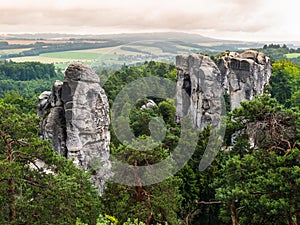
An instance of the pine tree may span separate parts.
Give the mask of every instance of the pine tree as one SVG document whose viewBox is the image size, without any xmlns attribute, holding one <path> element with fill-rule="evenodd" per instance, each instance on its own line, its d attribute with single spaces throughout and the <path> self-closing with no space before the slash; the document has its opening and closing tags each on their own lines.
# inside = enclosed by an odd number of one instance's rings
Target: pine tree
<svg viewBox="0 0 300 225">
<path fill-rule="evenodd" d="M 37 130 L 38 118 L 33 114 L 24 114 L 16 104 L 8 104 L 7 98 L 4 102 L 1 98 L 0 103 L 0 191 L 0 224 L 75 224 L 77 217 L 90 224 L 95 224 L 99 211 L 99 199 L 96 191 L 89 180 L 89 175 L 75 167 L 72 162 L 65 159 L 56 154 L 51 147 L 49 142 L 43 141 L 37 136 Z"/>
</svg>

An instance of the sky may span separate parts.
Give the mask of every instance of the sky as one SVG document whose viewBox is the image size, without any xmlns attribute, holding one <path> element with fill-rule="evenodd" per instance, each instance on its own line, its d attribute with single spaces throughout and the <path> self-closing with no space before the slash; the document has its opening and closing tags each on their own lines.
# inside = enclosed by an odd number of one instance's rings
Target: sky
<svg viewBox="0 0 300 225">
<path fill-rule="evenodd" d="M 174 31 L 200 34 L 206 36 L 223 39 L 253 41 L 300 41 L 300 35 L 299 16 L 300 8 L 297 0 L 147 0 L 34 0 L 0 0 L 0 33 L 50 33 L 54 32 L 61 33 L 90 34 L 128 33 L 145 32 L 157 32 Z"/>
</svg>

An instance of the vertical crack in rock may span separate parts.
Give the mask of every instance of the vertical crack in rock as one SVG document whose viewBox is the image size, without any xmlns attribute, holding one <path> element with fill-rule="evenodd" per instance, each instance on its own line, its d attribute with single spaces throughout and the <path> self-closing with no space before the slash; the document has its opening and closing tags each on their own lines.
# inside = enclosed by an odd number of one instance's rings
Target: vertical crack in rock
<svg viewBox="0 0 300 225">
<path fill-rule="evenodd" d="M 56 152 L 63 156 L 67 157 L 66 142 L 66 133 L 65 126 L 66 128 L 65 114 L 63 104 L 61 100 L 61 92 L 63 83 L 61 81 L 57 80 L 53 85 L 51 92 L 47 91 L 42 93 L 39 97 L 38 108 L 38 116 L 43 118 L 40 125 L 41 129 L 40 137 L 45 140 L 50 138 L 52 145 Z"/>
<path fill-rule="evenodd" d="M 38 111 L 38 115 L 43 118 L 40 125 L 42 131 L 40 135 L 42 139 L 51 139 L 54 150 L 69 159 L 73 159 L 77 167 L 86 170 L 91 169 L 93 173 L 92 178 L 92 182 L 99 187 L 99 195 L 103 193 L 105 183 L 111 175 L 110 169 L 109 152 L 110 135 L 109 128 L 109 107 L 107 97 L 102 87 L 101 88 L 99 78 L 92 69 L 80 63 L 74 63 L 69 66 L 65 72 L 64 82 L 56 81 L 51 92 L 44 92 L 39 96 Z"/>
<path fill-rule="evenodd" d="M 176 57 L 176 65 L 178 70 L 177 77 L 176 112 L 175 120 L 178 124 L 185 115 L 189 114 L 192 118 L 194 126 L 202 130 L 209 124 L 216 128 L 220 122 L 220 115 L 222 108 L 222 96 L 224 90 L 229 91 L 231 110 L 240 106 L 241 101 L 253 99 L 255 95 L 262 95 L 264 92 L 264 88 L 269 82 L 271 74 L 271 66 L 270 59 L 260 52 L 249 50 L 240 54 L 231 52 L 220 58 L 218 62 L 218 66 L 208 57 L 200 54 L 184 55 L 180 55 Z"/>
</svg>

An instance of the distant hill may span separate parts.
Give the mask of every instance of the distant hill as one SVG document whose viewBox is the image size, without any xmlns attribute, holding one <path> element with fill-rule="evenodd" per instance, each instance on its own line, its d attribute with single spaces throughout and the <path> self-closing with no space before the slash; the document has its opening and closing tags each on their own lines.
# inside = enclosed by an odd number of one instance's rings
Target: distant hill
<svg viewBox="0 0 300 225">
<path fill-rule="evenodd" d="M 54 63 L 61 68 L 65 67 L 68 62 L 75 60 L 84 60 L 85 63 L 96 64 L 100 64 L 106 66 L 141 63 L 149 60 L 160 61 L 174 62 L 176 55 L 198 53 L 207 54 L 213 56 L 226 50 L 235 51 L 252 48 L 262 48 L 265 43 L 260 43 L 226 40 L 216 39 L 196 34 L 173 32 L 158 32 L 154 33 L 132 33 L 93 35 L 63 34 L 54 33 L 20 34 L 10 34 L 0 35 L 0 59 L 10 59 L 17 62 L 32 61 L 37 61 L 45 63 Z"/>
<path fill-rule="evenodd" d="M 147 40 L 151 39 L 152 40 L 159 40 L 163 39 L 163 40 L 167 39 L 172 40 L 183 40 L 193 42 L 215 42 L 220 40 L 204 36 L 197 34 L 184 33 L 178 32 L 154 32 L 152 33 L 128 33 L 95 35 L 90 34 L 86 35 L 73 34 L 53 33 L 38 33 L 30 34 L 32 33 L 16 34 L 10 34 L 0 35 L 0 39 L 28 39 L 32 40 L 51 39 L 69 39 L 73 38 L 78 39 L 84 39 L 88 38 L 97 39 L 110 39 L 117 40 L 115 39 L 133 41 Z"/>
<path fill-rule="evenodd" d="M 127 33 L 119 34 L 105 35 L 101 36 L 106 39 L 110 39 L 128 41 L 137 41 L 148 40 L 152 40 L 177 41 L 182 41 L 194 43 L 214 42 L 218 42 L 222 40 L 215 39 L 197 34 L 184 33 L 176 32 L 160 32 L 158 33 Z"/>
<path fill-rule="evenodd" d="M 262 47 L 264 43 L 247 42 L 241 41 L 216 39 L 197 34 L 186 33 L 178 32 L 154 32 L 152 33 L 132 33 L 88 35 L 69 34 L 51 33 L 22 34 L 10 34 L 0 35 L 0 39 L 5 40 L 34 40 L 43 42 L 44 41 L 54 40 L 65 41 L 74 41 L 95 40 L 99 41 L 113 42 L 118 44 L 135 45 L 144 45 L 150 47 L 161 47 L 162 43 L 167 43 L 166 46 L 168 50 L 164 49 L 163 51 L 169 52 L 170 48 L 174 47 L 174 51 L 170 52 L 178 52 L 178 47 L 182 47 L 190 49 L 194 49 L 194 52 L 199 50 L 201 52 L 205 52 L 210 51 L 214 52 L 228 50 L 235 51 L 241 49 L 254 48 L 258 48 Z"/>
<path fill-rule="evenodd" d="M 61 39 L 65 40 L 70 39 L 92 39 L 117 40 L 121 41 L 130 42 L 148 40 L 181 41 L 193 43 L 218 43 L 222 42 L 227 43 L 254 44 L 258 43 L 248 42 L 236 41 L 216 39 L 201 35 L 197 34 L 186 33 L 178 32 L 154 32 L 152 33 L 129 33 L 94 35 L 90 34 L 86 35 L 73 34 L 53 33 L 38 33 L 30 34 L 32 33 L 16 34 L 10 34 L 0 35 L 0 39 L 4 40 L 7 39 L 18 39 L 25 40 L 23 39 L 34 40 L 38 40 Z"/>
</svg>

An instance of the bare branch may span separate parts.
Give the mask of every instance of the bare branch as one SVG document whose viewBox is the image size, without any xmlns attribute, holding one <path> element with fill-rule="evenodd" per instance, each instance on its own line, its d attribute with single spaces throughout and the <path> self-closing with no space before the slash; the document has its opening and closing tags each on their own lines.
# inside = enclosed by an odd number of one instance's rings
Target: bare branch
<svg viewBox="0 0 300 225">
<path fill-rule="evenodd" d="M 42 188 L 49 188 L 47 186 L 43 186 L 34 181 L 33 181 L 29 179 L 24 179 L 24 183 L 25 182 L 33 186 L 34 186 Z"/>
</svg>

